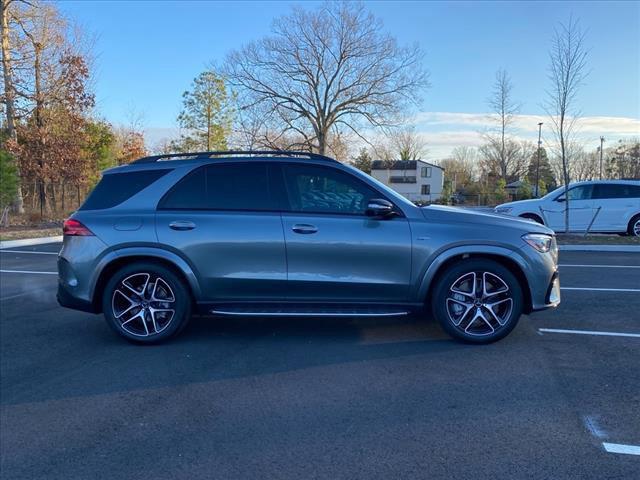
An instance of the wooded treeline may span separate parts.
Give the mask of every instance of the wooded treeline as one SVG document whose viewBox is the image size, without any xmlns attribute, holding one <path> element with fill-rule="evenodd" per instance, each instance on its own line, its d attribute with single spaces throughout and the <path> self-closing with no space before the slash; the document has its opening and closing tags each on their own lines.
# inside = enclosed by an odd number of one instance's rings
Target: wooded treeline
<svg viewBox="0 0 640 480">
<path fill-rule="evenodd" d="M 430 81 L 419 45 L 401 46 L 361 3 L 333 2 L 310 8 L 296 6 L 289 14 L 275 20 L 270 35 L 230 52 L 221 65 L 212 65 L 196 76 L 182 96 L 182 108 L 176 120 L 181 134 L 147 147 L 140 121 L 116 127 L 100 117 L 92 90 L 92 40 L 51 4 L 35 0 L 0 0 L 2 23 L 2 148 L 0 152 L 1 207 L 12 203 L 15 210 L 51 215 L 68 212 L 78 206 L 105 168 L 129 162 L 148 153 L 160 153 L 236 149 L 295 149 L 324 153 L 368 171 L 372 160 L 428 159 L 445 167 L 445 193 L 492 196 L 500 202 L 506 183 L 521 179 L 523 198 L 535 192 L 536 177 L 541 194 L 568 179 L 573 181 L 600 177 L 600 153 L 581 146 L 575 133 L 575 97 L 584 76 L 586 57 L 581 30 L 573 20 L 558 30 L 550 53 L 551 69 L 547 111 L 554 138 L 541 147 L 520 138 L 515 124 L 521 109 L 507 71 L 499 69 L 487 103 L 493 127 L 482 132 L 483 144 L 477 148 L 458 146 L 447 159 L 430 159 L 425 142 L 415 126 L 415 114 Z M 604 149 L 602 174 L 603 178 L 640 178 L 640 143 L 630 140 Z"/>
</svg>

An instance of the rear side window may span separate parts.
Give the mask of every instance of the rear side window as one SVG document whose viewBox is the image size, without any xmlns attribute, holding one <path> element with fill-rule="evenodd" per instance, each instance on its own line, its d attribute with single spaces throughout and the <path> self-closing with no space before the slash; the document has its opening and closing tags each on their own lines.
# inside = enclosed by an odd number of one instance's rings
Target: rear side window
<svg viewBox="0 0 640 480">
<path fill-rule="evenodd" d="M 640 198 L 640 186 L 635 185 L 617 184 L 596 184 L 594 191 L 594 198 L 599 199 L 633 198 Z"/>
<path fill-rule="evenodd" d="M 278 209 L 269 191 L 268 172 L 268 164 L 255 162 L 245 163 L 210 165 L 197 169 L 186 176 L 171 189 L 160 203 L 159 209 L 198 210 L 235 210 L 258 211 L 273 211 Z"/>
<path fill-rule="evenodd" d="M 104 175 L 79 210 L 94 210 L 107 209 L 120 204 L 150 185 L 170 171 L 166 169 L 155 170 L 115 173 Z"/>
</svg>

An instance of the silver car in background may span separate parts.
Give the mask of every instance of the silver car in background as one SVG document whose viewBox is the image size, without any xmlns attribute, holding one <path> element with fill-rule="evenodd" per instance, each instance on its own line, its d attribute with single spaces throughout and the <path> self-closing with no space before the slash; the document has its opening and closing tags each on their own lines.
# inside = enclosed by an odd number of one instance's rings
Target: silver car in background
<svg viewBox="0 0 640 480">
<path fill-rule="evenodd" d="M 107 171 L 81 208 L 64 223 L 64 244 L 59 255 L 58 301 L 64 306 L 96 313 L 102 312 L 111 328 L 127 339 L 141 343 L 159 342 L 183 330 L 193 311 L 216 316 L 367 317 L 415 314 L 434 316 L 451 336 L 470 343 L 487 343 L 501 339 L 515 327 L 521 314 L 558 306 L 560 299 L 556 242 L 552 231 L 531 221 L 438 206 L 420 208 L 366 174 L 322 155 L 299 152 L 208 152 L 147 157 Z"/>
</svg>

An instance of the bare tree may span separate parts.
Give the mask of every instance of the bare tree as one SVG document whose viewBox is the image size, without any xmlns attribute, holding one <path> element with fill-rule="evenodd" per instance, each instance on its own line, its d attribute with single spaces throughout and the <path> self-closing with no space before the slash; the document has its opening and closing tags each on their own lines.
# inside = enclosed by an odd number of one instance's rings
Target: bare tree
<svg viewBox="0 0 640 480">
<path fill-rule="evenodd" d="M 6 121 L 7 138 L 16 141 L 16 113 L 15 98 L 16 96 L 14 83 L 13 72 L 12 52 L 9 20 L 10 14 L 9 9 L 15 0 L 0 0 L 0 30 L 2 62 L 3 75 L 2 77 L 4 86 L 3 91 L 3 103 Z M 16 213 L 24 213 L 24 211 L 21 185 L 18 179 L 16 191 L 16 197 L 13 203 Z M 19 172 L 16 168 L 16 171 L 19 179 Z"/>
<path fill-rule="evenodd" d="M 569 148 L 574 132 L 576 119 L 579 115 L 576 108 L 577 93 L 587 74 L 586 69 L 587 52 L 584 46 L 585 36 L 577 20 L 570 18 L 567 24 L 561 24 L 555 31 L 550 56 L 549 78 L 552 85 L 547 93 L 548 97 L 545 108 L 551 120 L 552 127 L 558 143 L 560 158 L 562 165 L 562 178 L 565 188 L 565 231 L 569 231 L 570 226 L 569 219 L 570 204 L 569 203 L 568 188 L 570 180 Z"/>
<path fill-rule="evenodd" d="M 507 72 L 501 69 L 497 71 L 492 93 L 488 100 L 488 104 L 492 111 L 492 117 L 498 125 L 493 132 L 485 135 L 486 142 L 483 148 L 484 155 L 495 167 L 495 171 L 504 181 L 509 181 L 509 177 L 518 173 L 514 171 L 520 155 L 520 150 L 517 143 L 510 138 L 510 132 L 515 116 L 518 112 L 520 107 L 518 103 L 514 101 L 512 96 L 513 84 Z"/>
<path fill-rule="evenodd" d="M 398 160 L 417 160 L 426 155 L 426 143 L 423 137 L 416 131 L 415 127 L 411 126 L 394 130 L 389 136 L 392 150 L 397 156 Z"/>
<path fill-rule="evenodd" d="M 313 11 L 295 7 L 291 13 L 274 21 L 271 35 L 230 53 L 225 64 L 225 73 L 231 85 L 238 90 L 240 109 L 257 109 L 265 123 L 260 131 L 262 136 L 276 139 L 291 135 L 301 140 L 303 147 L 325 153 L 330 135 L 342 127 L 363 139 L 363 126 L 389 127 L 398 124 L 402 114 L 419 100 L 422 89 L 428 85 L 427 75 L 422 66 L 422 52 L 418 46 L 400 47 L 394 38 L 383 31 L 382 22 L 366 11 L 363 4 L 328 2 Z"/>
</svg>

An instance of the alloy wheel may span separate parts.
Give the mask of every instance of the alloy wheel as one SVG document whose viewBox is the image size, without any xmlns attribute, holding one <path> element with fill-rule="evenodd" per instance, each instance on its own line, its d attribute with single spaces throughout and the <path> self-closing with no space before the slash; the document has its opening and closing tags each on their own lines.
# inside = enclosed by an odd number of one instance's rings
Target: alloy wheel
<svg viewBox="0 0 640 480">
<path fill-rule="evenodd" d="M 454 281 L 450 287 L 446 300 L 446 308 L 449 319 L 452 324 L 466 335 L 477 336 L 485 336 L 493 334 L 505 326 L 512 314 L 514 302 L 508 285 L 502 278 L 495 274 L 485 271 L 475 271 L 464 274 Z"/>
<path fill-rule="evenodd" d="M 634 236 L 639 237 L 640 237 L 640 217 L 634 224 L 632 230 Z"/>
<path fill-rule="evenodd" d="M 112 296 L 112 314 L 122 329 L 132 335 L 140 337 L 148 337 L 158 334 L 167 328 L 175 316 L 175 306 L 176 298 L 168 282 L 158 275 L 140 272 L 130 275 L 121 281 Z"/>
</svg>

